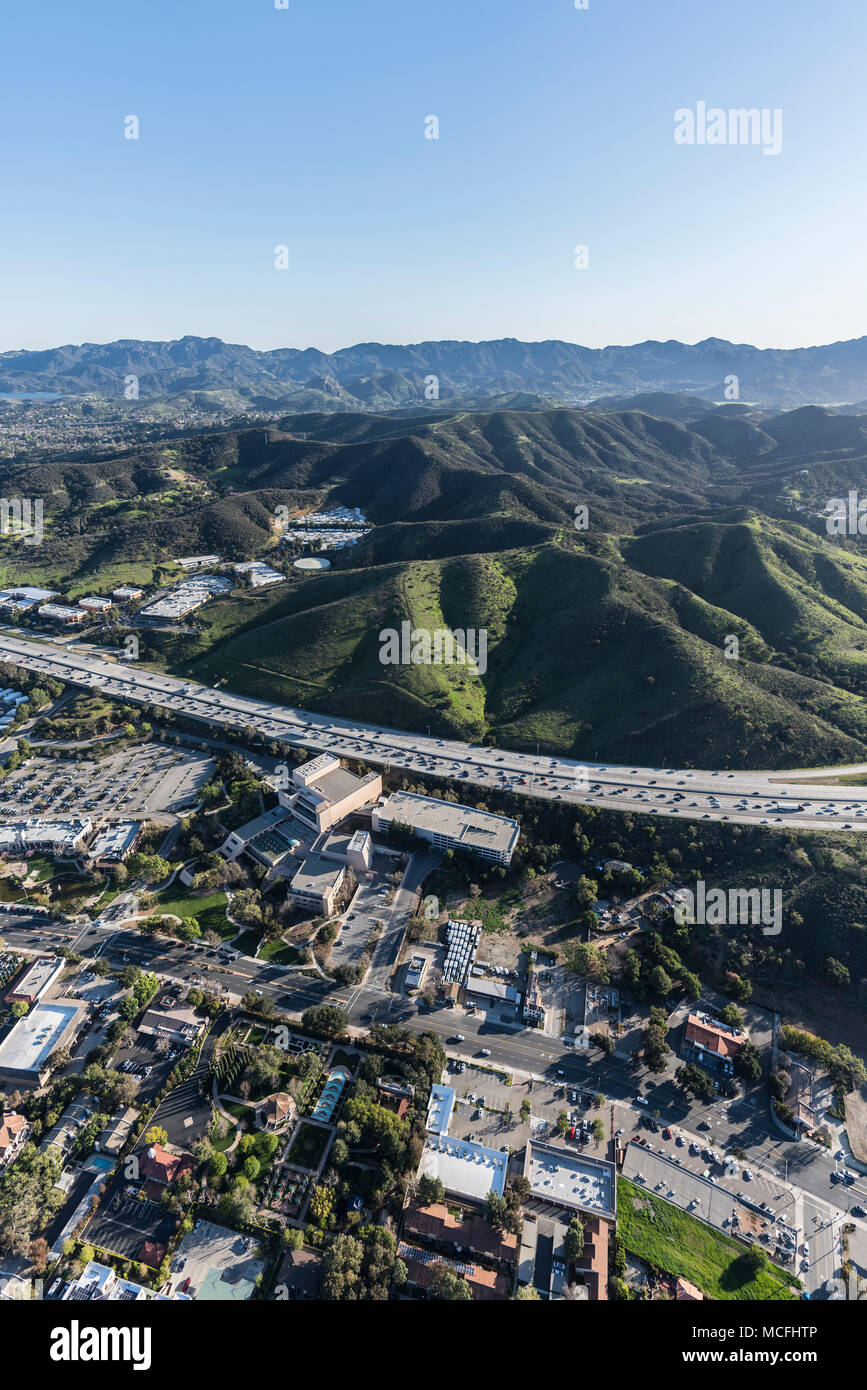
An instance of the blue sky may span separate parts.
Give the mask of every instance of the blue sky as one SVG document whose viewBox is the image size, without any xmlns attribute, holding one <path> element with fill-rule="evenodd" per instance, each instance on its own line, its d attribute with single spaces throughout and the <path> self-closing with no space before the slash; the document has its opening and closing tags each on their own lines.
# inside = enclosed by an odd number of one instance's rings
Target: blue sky
<svg viewBox="0 0 867 1390">
<path fill-rule="evenodd" d="M 766 346 L 794 346 L 857 337 L 867 330 L 864 60 L 867 10 L 861 0 L 681 0 L 592 0 L 583 12 L 570 0 L 290 0 L 287 12 L 267 0 L 155 0 L 129 7 L 112 0 L 42 0 L 5 10 L 0 108 L 4 206 L 0 227 L 0 350 L 129 337 L 164 339 L 199 333 L 258 346 L 338 347 L 361 341 L 411 342 L 429 338 L 562 338 L 590 345 L 715 336 Z M 755 146 L 677 146 L 673 112 L 697 104 L 782 109 L 782 151 L 771 157 Z M 140 120 L 140 140 L 124 140 L 124 116 Z M 289 246 L 290 270 L 273 268 L 277 244 Z M 573 247 L 589 247 L 589 269 L 574 269 Z M 439 117 L 439 140 L 425 140 L 425 116 Z"/>
</svg>

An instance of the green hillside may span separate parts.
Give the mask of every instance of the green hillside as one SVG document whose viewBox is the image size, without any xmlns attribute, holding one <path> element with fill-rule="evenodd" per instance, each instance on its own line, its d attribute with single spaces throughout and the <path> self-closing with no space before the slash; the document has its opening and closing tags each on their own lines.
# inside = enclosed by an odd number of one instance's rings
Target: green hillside
<svg viewBox="0 0 867 1390">
<path fill-rule="evenodd" d="M 755 496 L 793 484 L 809 454 L 810 475 L 843 492 L 867 476 L 867 441 L 862 420 L 809 409 L 775 417 L 722 407 L 687 424 L 634 410 L 460 412 L 409 420 L 356 414 L 294 416 L 276 428 L 205 432 L 99 459 L 41 462 L 29 471 L 0 467 L 4 494 L 45 497 L 47 543 L 31 549 L 8 537 L 0 540 L 2 581 L 43 583 L 73 597 L 127 580 L 158 585 L 177 574 L 168 562 L 182 554 L 216 552 L 228 561 L 277 555 L 274 512 L 339 504 L 362 507 L 374 529 L 358 547 L 335 555 L 332 569 L 259 592 L 241 590 L 198 611 L 188 632 L 145 634 L 150 653 L 178 671 L 290 703 L 415 728 L 520 746 L 540 745 L 587 758 L 743 766 L 791 766 L 860 759 L 867 755 L 867 559 L 856 543 L 829 541 L 822 528 L 756 509 Z M 417 628 L 487 629 L 487 671 L 477 675 L 467 665 L 385 666 L 380 660 L 380 633 L 406 622 Z M 576 532 L 573 513 L 580 503 L 589 509 L 589 530 Z M 733 634 L 740 642 L 739 660 L 727 660 L 723 648 Z"/>
</svg>

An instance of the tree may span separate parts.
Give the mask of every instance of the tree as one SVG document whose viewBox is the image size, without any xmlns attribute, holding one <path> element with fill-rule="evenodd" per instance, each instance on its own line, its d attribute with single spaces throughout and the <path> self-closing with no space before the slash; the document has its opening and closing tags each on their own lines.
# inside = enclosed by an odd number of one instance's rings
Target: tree
<svg viewBox="0 0 867 1390">
<path fill-rule="evenodd" d="M 715 1098 L 716 1094 L 713 1082 L 709 1076 L 698 1065 L 691 1063 L 677 1069 L 675 1073 L 675 1079 L 678 1085 L 687 1093 L 692 1093 L 700 1099 L 711 1101 Z"/>
<path fill-rule="evenodd" d="M 454 1273 L 444 1261 L 436 1261 L 430 1267 L 430 1291 L 434 1298 L 441 1301 L 472 1301 L 473 1297 L 472 1288 L 466 1279 Z"/>
<path fill-rule="evenodd" d="M 607 1034 L 599 1033 L 593 1033 L 590 1038 L 591 1043 L 600 1049 L 605 1055 L 609 1055 L 614 1052 L 615 1048 L 614 1040 Z"/>
<path fill-rule="evenodd" d="M 603 1121 L 598 1118 L 593 1121 L 592 1130 L 595 1147 L 597 1147 L 604 1141 L 605 1135 L 605 1130 Z"/>
<path fill-rule="evenodd" d="M 244 1166 L 244 1174 L 250 1182 L 254 1182 L 259 1176 L 261 1169 L 261 1165 L 259 1161 L 252 1153 L 245 1161 Z"/>
<path fill-rule="evenodd" d="M 753 1082 L 759 1081 L 762 1073 L 761 1053 L 753 1042 L 746 1041 L 736 1053 L 734 1060 L 734 1069 L 740 1075 Z"/>
<path fill-rule="evenodd" d="M 566 1111 L 560 1111 L 557 1118 L 556 1125 L 556 1131 L 558 1135 L 563 1136 L 567 1133 L 570 1127 L 569 1117 Z"/>
<path fill-rule="evenodd" d="M 605 1103 L 605 1097 L 602 1093 L 598 1092 L 592 1096 L 592 1104 L 593 1108 L 598 1109 L 602 1107 Z"/>
<path fill-rule="evenodd" d="M 643 1033 L 644 1049 L 644 1058 L 649 1070 L 658 1074 L 666 1069 L 666 1059 L 670 1050 L 667 1039 L 668 1035 L 667 1022 L 664 1010 L 653 1006 L 650 1011 L 648 1024 Z"/>
<path fill-rule="evenodd" d="M 30 1241 L 28 1252 L 34 1271 L 38 1274 L 43 1273 L 47 1266 L 50 1252 L 48 1242 L 42 1237 L 38 1237 Z"/>
<path fill-rule="evenodd" d="M 165 1146 L 168 1142 L 168 1137 L 167 1132 L 163 1127 L 156 1125 L 152 1125 L 147 1131 L 145 1135 L 145 1144 L 148 1148 L 153 1145 Z"/>
<path fill-rule="evenodd" d="M 225 1152 L 216 1151 L 210 1159 L 208 1165 L 210 1175 L 216 1178 L 221 1177 L 227 1172 L 228 1162 Z"/>
<path fill-rule="evenodd" d="M 336 1040 L 343 1039 L 347 1034 L 346 1017 L 342 1010 L 330 1005 L 316 1005 L 306 1010 L 302 1016 L 302 1025 L 319 1036 Z"/>
<path fill-rule="evenodd" d="M 525 1285 L 518 1289 L 514 1297 L 514 1301 L 541 1301 L 538 1291 L 531 1285 Z"/>
<path fill-rule="evenodd" d="M 445 1199 L 445 1188 L 441 1179 L 424 1174 L 420 1177 L 416 1186 L 416 1199 L 420 1206 L 427 1206 L 437 1203 L 443 1203 Z"/>
<path fill-rule="evenodd" d="M 141 877 L 150 882 L 161 882 L 168 877 L 172 870 L 171 864 L 156 854 L 151 854 L 144 852 L 138 852 L 130 856 L 127 862 L 129 873 L 135 878 Z"/>
<path fill-rule="evenodd" d="M 570 1222 L 563 1243 L 564 1252 L 568 1260 L 574 1263 L 582 1258 L 585 1244 L 585 1232 L 582 1219 L 576 1215 Z"/>
<path fill-rule="evenodd" d="M 758 1244 L 753 1244 L 750 1248 L 743 1256 L 739 1257 L 746 1269 L 755 1274 L 766 1268 L 768 1263 L 768 1258 L 766 1253 Z"/>
<path fill-rule="evenodd" d="M 653 995 L 658 999 L 663 1000 L 671 993 L 673 982 L 671 978 L 661 965 L 657 965 L 651 970 L 648 980 L 649 987 Z"/>
<path fill-rule="evenodd" d="M 323 1185 L 318 1185 L 315 1189 L 310 1203 L 309 1212 L 312 1219 L 324 1230 L 328 1223 L 332 1213 L 334 1202 L 333 1190 Z"/>
<path fill-rule="evenodd" d="M 835 983 L 848 986 L 851 982 L 851 977 L 849 969 L 839 961 L 832 957 L 828 957 L 824 963 L 823 969 L 828 978 Z"/>
<path fill-rule="evenodd" d="M 507 1213 L 507 1204 L 505 1198 L 491 1190 L 486 1197 L 484 1207 L 485 1220 L 491 1225 L 499 1229 L 503 1227 Z"/>
</svg>

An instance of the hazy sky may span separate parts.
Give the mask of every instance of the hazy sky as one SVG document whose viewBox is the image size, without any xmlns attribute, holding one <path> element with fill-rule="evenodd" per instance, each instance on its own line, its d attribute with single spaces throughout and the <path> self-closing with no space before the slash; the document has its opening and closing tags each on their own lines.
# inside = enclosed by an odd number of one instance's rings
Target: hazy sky
<svg viewBox="0 0 867 1390">
<path fill-rule="evenodd" d="M 570 0 L 290 0 L 285 12 L 268 0 L 38 1 L 4 9 L 0 106 L 4 205 L 0 228 L 0 350 L 116 339 L 212 335 L 257 346 L 335 347 L 371 340 L 562 338 L 590 345 L 715 336 L 766 346 L 795 346 L 856 337 L 867 331 L 864 65 L 867 9 L 862 0 L 592 0 L 583 12 Z M 782 151 L 766 156 L 759 144 L 676 145 L 674 112 L 697 105 L 781 109 Z M 289 270 L 275 270 L 275 246 L 289 246 Z M 575 245 L 589 247 L 589 268 L 574 268 Z M 129 114 L 141 122 L 138 141 L 123 136 Z M 439 119 L 439 140 L 425 139 L 425 117 Z"/>
</svg>

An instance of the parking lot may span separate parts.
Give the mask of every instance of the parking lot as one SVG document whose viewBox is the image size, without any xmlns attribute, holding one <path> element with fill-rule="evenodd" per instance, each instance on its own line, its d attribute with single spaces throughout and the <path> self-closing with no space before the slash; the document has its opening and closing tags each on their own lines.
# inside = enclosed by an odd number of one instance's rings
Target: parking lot
<svg viewBox="0 0 867 1390">
<path fill-rule="evenodd" d="M 86 1228 L 84 1237 L 89 1243 L 118 1255 L 129 1261 L 142 1261 L 152 1267 L 160 1263 L 159 1249 L 165 1250 L 175 1230 L 177 1217 L 149 1200 L 142 1200 L 126 1192 L 124 1178 L 117 1178 L 108 1198 L 103 1202 Z M 146 1250 L 146 1243 L 152 1243 Z"/>
<path fill-rule="evenodd" d="M 348 909 L 342 916 L 341 929 L 332 949 L 330 960 L 331 965 L 358 965 L 378 921 L 385 922 L 389 915 L 388 893 L 392 886 L 390 873 L 378 872 L 371 879 L 361 881 Z"/>
<path fill-rule="evenodd" d="M 130 1076 L 141 1083 L 137 1099 L 138 1103 L 146 1102 L 155 1096 L 185 1049 L 173 1045 L 168 1052 L 158 1052 L 156 1039 L 150 1036 L 138 1034 L 132 1046 L 118 1049 L 112 1064 L 122 1073 Z"/>
<path fill-rule="evenodd" d="M 455 1090 L 456 1100 L 449 1131 L 457 1138 L 468 1139 L 494 1147 L 509 1146 L 513 1151 L 522 1148 L 531 1136 L 542 1140 L 555 1139 L 559 1115 L 564 1112 L 576 1121 L 576 1138 L 556 1139 L 577 1151 L 584 1146 L 593 1157 L 608 1157 L 608 1147 L 605 1141 L 597 1148 L 590 1137 L 582 1137 L 579 1132 L 581 1121 L 591 1125 L 594 1119 L 601 1118 L 605 1123 L 607 1139 L 609 1124 L 609 1108 L 595 1109 L 590 1106 L 591 1094 L 586 1088 L 515 1080 L 509 1087 L 502 1078 L 466 1061 L 463 1071 L 458 1071 L 454 1059 L 444 1078 L 444 1083 Z M 530 1103 L 530 1119 L 521 1118 L 521 1109 L 525 1101 Z"/>
<path fill-rule="evenodd" d="M 633 1142 L 628 1145 L 623 1167 L 623 1176 L 731 1234 L 736 1232 L 762 1242 L 776 1261 L 796 1270 L 797 1217 L 794 1195 L 783 1186 L 759 1175 L 755 1175 L 748 1192 L 735 1189 L 735 1182 L 727 1181 L 718 1166 L 713 1181 L 675 1162 L 674 1154 L 654 1154 L 646 1147 Z"/>
<path fill-rule="evenodd" d="M 213 774 L 213 761 L 200 753 L 144 743 L 98 761 L 87 759 L 76 762 L 39 756 L 25 763 L 5 780 L 0 791 L 0 817 L 43 815 L 61 817 L 86 814 L 92 817 L 123 814 L 134 815 L 160 811 L 177 813 L 197 803 L 202 790 Z"/>
</svg>

